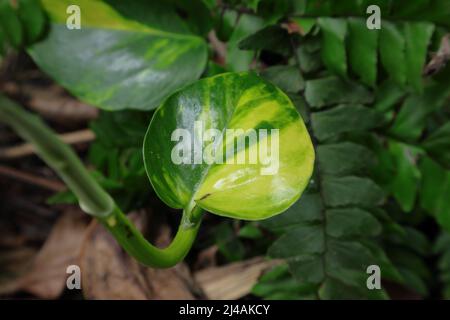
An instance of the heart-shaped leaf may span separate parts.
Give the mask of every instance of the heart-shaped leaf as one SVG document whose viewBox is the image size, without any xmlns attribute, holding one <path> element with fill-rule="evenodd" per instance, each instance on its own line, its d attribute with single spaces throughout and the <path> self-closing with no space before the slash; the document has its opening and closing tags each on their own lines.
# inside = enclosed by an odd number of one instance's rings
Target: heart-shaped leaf
<svg viewBox="0 0 450 320">
<path fill-rule="evenodd" d="M 196 206 L 218 215 L 249 220 L 257 220 L 269 217 L 282 212 L 295 202 L 305 188 L 313 171 L 314 157 L 313 146 L 307 130 L 298 112 L 289 99 L 281 90 L 252 73 L 227 73 L 200 80 L 169 96 L 154 114 L 144 141 L 144 160 L 149 178 L 157 194 L 168 206 L 190 210 Z"/>
<path fill-rule="evenodd" d="M 159 2 L 140 0 L 133 1 L 125 7 L 123 1 L 111 0 L 106 1 L 94 0 L 40 0 L 51 19 L 51 25 L 49 33 L 45 40 L 31 47 L 30 52 L 38 66 L 79 98 L 90 104 L 109 110 L 116 110 L 129 108 L 145 110 L 156 108 L 163 98 L 181 86 L 198 78 L 204 69 L 207 57 L 207 46 L 203 39 L 189 33 L 188 29 L 172 8 Z M 69 29 L 77 20 L 77 9 L 71 5 L 79 6 L 80 29 Z"/>
</svg>

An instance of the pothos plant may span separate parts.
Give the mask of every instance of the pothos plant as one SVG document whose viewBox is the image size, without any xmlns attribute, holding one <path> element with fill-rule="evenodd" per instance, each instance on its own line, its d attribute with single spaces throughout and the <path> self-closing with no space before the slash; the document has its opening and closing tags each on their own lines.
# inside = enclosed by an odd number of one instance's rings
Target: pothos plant
<svg viewBox="0 0 450 320">
<path fill-rule="evenodd" d="M 190 58 L 197 69 L 202 72 L 206 55 L 205 44 L 201 38 L 192 35 L 170 33 L 124 18 L 103 1 L 80 1 L 80 5 L 87 14 L 83 19 L 85 31 L 70 32 L 66 27 L 66 8 L 71 3 L 58 1 L 43 1 L 44 5 L 54 25 L 46 39 L 30 48 L 30 53 L 42 68 L 90 103 L 109 109 L 117 109 L 132 106 L 139 109 L 147 109 L 159 106 L 150 123 L 143 146 L 143 155 L 147 173 L 155 191 L 166 204 L 183 211 L 179 228 L 171 244 L 166 249 L 159 249 L 147 242 L 120 210 L 113 200 L 89 174 L 72 151 L 58 140 L 52 132 L 39 120 L 28 114 L 7 98 L 1 97 L 1 119 L 10 125 L 25 139 L 33 143 L 38 153 L 62 178 L 78 198 L 80 206 L 84 211 L 98 218 L 115 237 L 125 250 L 145 265 L 157 267 L 170 267 L 182 260 L 191 247 L 199 227 L 204 210 L 223 216 L 249 220 L 263 219 L 283 212 L 296 201 L 307 185 L 313 169 L 314 152 L 309 135 L 299 113 L 290 100 L 281 90 L 251 73 L 226 73 L 197 81 L 167 96 L 183 83 L 198 77 L 200 72 L 183 71 L 182 64 Z M 254 164 L 227 164 L 242 153 L 245 157 L 246 149 L 260 149 L 264 139 L 273 140 L 271 136 L 259 138 L 255 145 L 246 144 L 245 149 L 236 149 L 230 154 L 226 144 L 234 144 L 234 137 L 218 139 L 210 146 L 215 149 L 225 148 L 224 163 L 177 164 L 173 162 L 172 151 L 176 144 L 171 137 L 175 129 L 186 128 L 195 138 L 193 144 L 204 136 L 194 131 L 196 121 L 202 121 L 205 130 L 214 129 L 224 133 L 234 128 L 244 130 L 278 128 L 278 169 L 274 175 L 260 174 L 261 161 Z M 80 62 L 92 54 L 78 46 L 81 40 L 85 46 L 87 38 L 96 43 L 97 59 L 93 59 L 94 64 L 112 66 L 100 72 Z M 69 70 L 58 67 L 58 59 L 68 61 L 64 50 L 78 52 L 72 57 L 73 69 L 78 73 L 69 79 L 62 74 Z M 48 47 L 62 42 L 62 50 L 52 51 L 54 56 L 49 55 Z M 128 50 L 136 46 L 137 55 L 120 54 L 124 47 Z M 171 69 L 178 70 L 177 80 L 168 76 Z M 125 77 L 125 81 L 114 79 L 118 76 Z M 101 44 L 101 39 L 106 36 L 107 40 Z M 204 147 L 201 139 L 200 147 Z"/>
<path fill-rule="evenodd" d="M 86 170 L 74 153 L 59 141 L 43 123 L 3 96 L 0 101 L 1 120 L 12 126 L 23 138 L 33 143 L 41 156 L 67 183 L 86 212 L 97 217 L 127 251 L 147 266 L 168 267 L 183 259 L 192 245 L 205 211 L 222 216 L 245 220 L 266 220 L 247 224 L 247 236 L 263 243 L 265 231 L 275 237 L 268 246 L 268 255 L 288 262 L 263 276 L 252 293 L 267 298 L 387 298 L 386 290 L 369 290 L 366 283 L 368 265 L 379 265 L 384 280 L 405 286 L 423 296 L 427 295 L 433 276 L 425 260 L 432 244 L 420 228 L 430 215 L 443 230 L 434 250 L 440 256 L 441 284 L 448 287 L 449 260 L 446 229 L 450 229 L 449 185 L 449 68 L 444 66 L 449 57 L 450 4 L 447 0 L 394 1 L 388 0 L 309 0 L 150 1 L 89 0 L 19 0 L 13 6 L 9 0 L 0 0 L 0 22 L 4 47 L 24 47 L 39 67 L 79 99 L 108 111 L 136 109 L 153 115 L 144 139 L 142 162 L 155 193 L 169 206 L 183 211 L 179 229 L 171 245 L 164 249 L 153 247 L 130 223 L 109 194 Z M 280 149 L 278 174 L 260 175 L 261 163 L 232 165 L 213 163 L 175 164 L 170 157 L 176 142 L 171 139 L 172 132 L 181 127 L 202 142 L 194 125 L 199 120 L 206 124 L 204 129 L 279 129 Z M 381 29 L 367 29 L 368 5 L 377 5 L 381 14 Z M 68 6 L 79 5 L 80 29 L 67 29 Z M 105 113 L 92 126 L 99 137 L 114 120 L 112 114 Z M 228 140 L 220 139 L 214 150 L 225 148 Z M 261 139 L 243 151 L 261 147 Z M 236 149 L 228 158 L 237 158 L 243 150 Z"/>
</svg>

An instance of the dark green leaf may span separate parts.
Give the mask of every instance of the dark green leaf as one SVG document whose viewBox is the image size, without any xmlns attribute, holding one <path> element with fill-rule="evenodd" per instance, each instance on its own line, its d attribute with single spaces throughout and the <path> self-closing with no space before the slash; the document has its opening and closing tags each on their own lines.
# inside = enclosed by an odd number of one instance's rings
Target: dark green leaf
<svg viewBox="0 0 450 320">
<path fill-rule="evenodd" d="M 354 236 L 369 237 L 378 235 L 381 231 L 381 225 L 372 214 L 364 210 L 357 208 L 346 208 L 342 209 L 330 209 L 326 211 L 327 221 L 326 229 L 328 235 L 335 237 L 350 237 Z"/>
<path fill-rule="evenodd" d="M 23 28 L 21 23 L 15 10 L 13 9 L 9 0 L 0 0 L 0 27 L 3 31 L 10 45 L 16 48 L 20 47 L 22 45 L 24 36 L 23 32 Z"/>
<path fill-rule="evenodd" d="M 265 50 L 277 53 L 283 55 L 289 55 L 292 51 L 290 36 L 286 30 L 277 25 L 266 27 L 254 33 L 240 41 L 238 45 L 239 49 L 244 50 L 252 50 L 254 51 Z"/>
<path fill-rule="evenodd" d="M 277 258 L 291 258 L 308 256 L 322 253 L 324 250 L 324 234 L 321 226 L 315 225 L 311 225 L 309 226 L 299 226 L 289 231 L 276 240 L 269 249 L 268 253 L 270 257 Z"/>
<path fill-rule="evenodd" d="M 376 127 L 383 123 L 383 118 L 382 114 L 372 109 L 359 105 L 342 105 L 326 111 L 316 112 L 311 115 L 311 121 L 315 136 L 320 140 L 325 140 L 345 132 L 365 131 Z"/>
<path fill-rule="evenodd" d="M 397 116 L 394 123 L 390 129 L 390 133 L 395 136 L 407 140 L 416 140 L 421 134 L 425 127 L 428 116 L 442 107 L 450 93 L 450 85 L 447 83 L 433 83 L 426 87 L 423 94 L 413 94 L 408 96 L 402 106 L 400 111 Z"/>
<path fill-rule="evenodd" d="M 370 179 L 353 176 L 345 177 L 328 177 L 323 177 L 322 184 L 324 199 L 327 205 L 332 207 L 354 205 L 369 206 L 367 207 L 380 205 L 384 200 L 384 195 L 383 190 Z"/>
<path fill-rule="evenodd" d="M 325 275 L 324 268 L 324 264 L 321 255 L 310 255 L 312 256 L 307 256 L 289 260 L 289 268 L 295 278 L 299 283 L 303 283 L 320 284 L 323 280 Z"/>
<path fill-rule="evenodd" d="M 300 199 L 281 215 L 276 216 L 260 222 L 262 226 L 270 230 L 277 231 L 289 229 L 299 225 L 303 225 L 308 223 L 320 221 L 322 217 L 323 204 L 319 194 L 307 194 L 309 193 L 303 195 Z"/>
<path fill-rule="evenodd" d="M 428 138 L 424 140 L 422 145 L 426 150 L 434 159 L 447 168 L 450 168 L 450 123 L 446 123 L 431 134 Z"/>
<path fill-rule="evenodd" d="M 317 154 L 317 158 L 320 168 L 322 174 L 346 175 L 358 173 L 363 169 L 365 169 L 374 164 L 375 156 L 371 150 L 361 145 L 349 142 L 342 142 L 344 143 L 332 144 L 326 144 L 317 146 L 316 150 Z"/>
<path fill-rule="evenodd" d="M 371 103 L 373 100 L 373 96 L 364 86 L 337 78 L 338 77 L 329 77 L 325 78 L 306 81 L 306 85 L 305 96 L 308 103 L 314 108 L 319 108 L 333 104 L 346 103 Z"/>
<path fill-rule="evenodd" d="M 297 67 L 293 66 L 287 66 L 279 65 L 270 67 L 261 72 L 261 76 L 271 82 L 275 85 L 279 87 L 284 91 L 288 93 L 296 93 L 304 88 L 304 81 L 302 76 L 300 72 Z"/>
<path fill-rule="evenodd" d="M 44 30 L 45 26 L 46 19 L 43 11 L 38 0 L 19 0 L 18 14 L 24 28 L 25 37 L 28 43 L 31 43 L 37 40 L 42 34 Z"/>
</svg>

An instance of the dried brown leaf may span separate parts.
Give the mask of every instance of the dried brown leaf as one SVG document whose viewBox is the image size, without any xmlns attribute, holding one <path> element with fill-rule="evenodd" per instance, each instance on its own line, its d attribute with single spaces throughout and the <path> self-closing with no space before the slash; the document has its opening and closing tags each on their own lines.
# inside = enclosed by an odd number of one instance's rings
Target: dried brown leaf
<svg viewBox="0 0 450 320">
<path fill-rule="evenodd" d="M 80 264 L 82 276 L 82 288 L 86 299 L 130 299 L 134 300 L 155 299 L 193 299 L 193 282 L 187 267 L 182 263 L 173 268 L 167 269 L 155 269 L 142 266 L 133 259 L 120 247 L 112 236 L 98 223 L 93 222 L 90 226 L 85 239 L 82 252 L 80 256 Z M 140 212 L 130 216 L 135 224 L 142 230 L 144 213 Z M 155 243 L 166 243 L 168 239 L 163 239 Z"/>
<path fill-rule="evenodd" d="M 77 264 L 77 260 L 86 228 L 86 223 L 85 214 L 75 207 L 71 207 L 58 220 L 55 224 L 49 236 L 37 256 L 29 272 L 22 278 L 21 283 L 22 289 L 35 295 L 40 298 L 49 299 L 55 299 L 60 295 L 65 287 L 67 275 L 66 270 L 69 265 Z"/>
<path fill-rule="evenodd" d="M 249 260 L 241 261 L 218 267 L 210 268 L 199 271 L 195 275 L 195 280 L 209 299 L 226 300 L 239 299 L 250 293 L 250 291 L 264 271 L 281 262 L 278 260 L 265 260 L 264 257 L 256 257 Z"/>
</svg>

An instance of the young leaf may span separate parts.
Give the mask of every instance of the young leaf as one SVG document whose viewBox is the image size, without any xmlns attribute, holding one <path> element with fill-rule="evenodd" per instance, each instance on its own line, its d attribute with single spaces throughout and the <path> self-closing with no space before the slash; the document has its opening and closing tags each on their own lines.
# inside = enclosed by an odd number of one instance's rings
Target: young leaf
<svg viewBox="0 0 450 320">
<path fill-rule="evenodd" d="M 97 0 L 43 0 L 42 3 L 51 21 L 50 32 L 44 40 L 31 47 L 30 54 L 41 69 L 83 101 L 108 110 L 116 110 L 128 108 L 146 110 L 155 108 L 163 98 L 183 85 L 198 78 L 205 68 L 207 57 L 207 48 L 203 39 L 188 33 L 173 10 L 153 2 L 143 1 L 134 2 L 132 8 L 139 8 L 154 19 L 147 18 L 146 23 L 133 20 L 121 14 L 105 2 Z M 66 8 L 74 4 L 81 6 L 81 29 L 69 30 L 66 26 L 67 15 Z M 165 20 L 159 20 L 159 15 L 165 16 Z M 170 16 L 171 24 L 166 24 Z"/>
<path fill-rule="evenodd" d="M 288 97 L 277 88 L 252 73 L 226 73 L 214 77 L 203 79 L 171 95 L 156 111 L 150 124 L 144 143 L 144 159 L 148 175 L 156 192 L 163 201 L 171 207 L 189 209 L 196 205 L 215 214 L 241 219 L 260 220 L 282 212 L 294 203 L 307 185 L 313 169 L 314 153 L 311 141 L 302 119 Z M 272 160 L 263 164 L 260 157 L 250 164 L 251 154 L 256 155 L 258 148 L 260 154 L 264 145 L 273 147 Z M 236 136 L 240 147 L 236 148 L 235 140 Z M 261 136 L 261 132 L 268 132 L 267 137 Z M 205 132 L 214 135 L 207 138 Z M 242 130 L 238 131 L 231 133 L 230 129 Z M 279 157 L 275 158 L 277 146 Z"/>
</svg>

